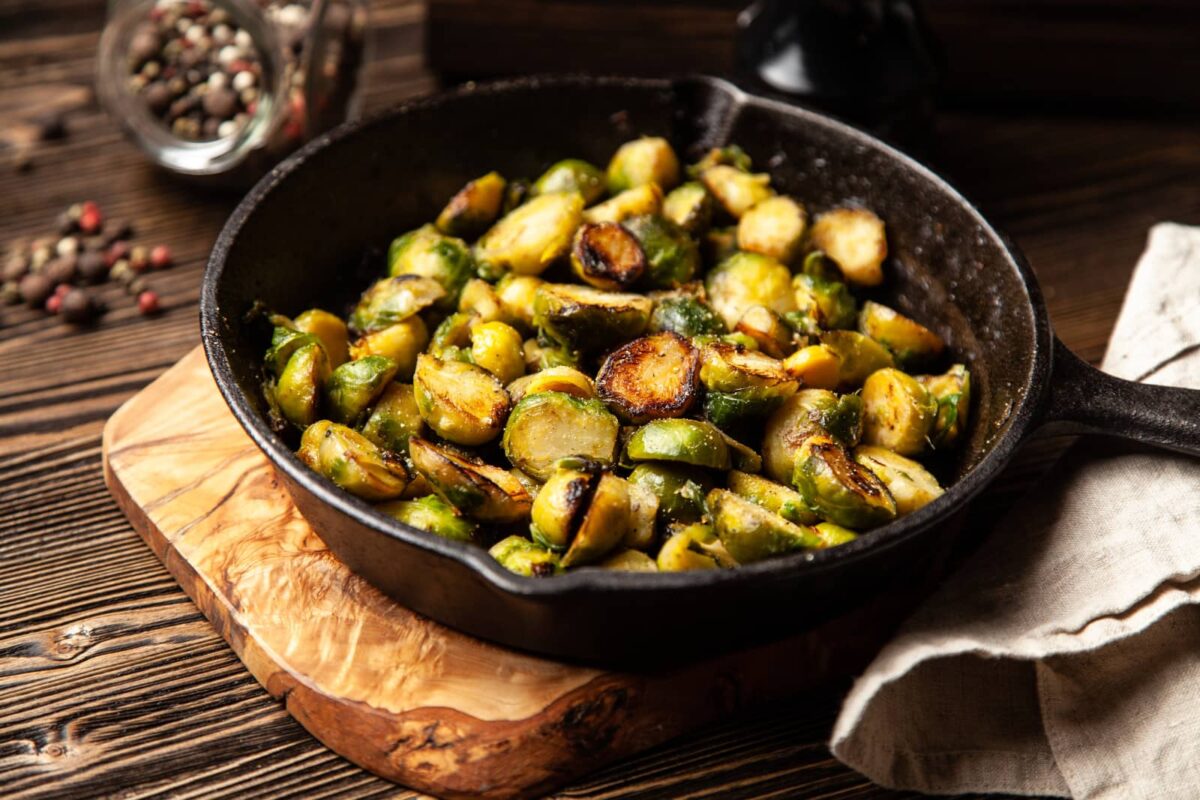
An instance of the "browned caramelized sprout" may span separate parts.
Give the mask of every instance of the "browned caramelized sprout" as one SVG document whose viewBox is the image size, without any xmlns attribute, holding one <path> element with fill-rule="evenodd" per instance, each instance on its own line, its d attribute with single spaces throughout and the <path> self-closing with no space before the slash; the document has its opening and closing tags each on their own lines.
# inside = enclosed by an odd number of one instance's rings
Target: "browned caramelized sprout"
<svg viewBox="0 0 1200 800">
<path fill-rule="evenodd" d="M 640 424 L 653 419 L 683 416 L 696 399 L 699 368 L 699 353 L 690 341 L 672 332 L 663 332 L 639 338 L 617 349 L 603 363 L 597 377 L 598 395 L 626 422 Z"/>
</svg>

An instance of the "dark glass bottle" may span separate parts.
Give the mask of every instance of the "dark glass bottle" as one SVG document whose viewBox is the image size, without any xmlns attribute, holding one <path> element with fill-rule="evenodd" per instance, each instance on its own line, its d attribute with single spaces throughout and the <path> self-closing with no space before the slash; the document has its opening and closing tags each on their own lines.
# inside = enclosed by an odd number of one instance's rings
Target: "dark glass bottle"
<svg viewBox="0 0 1200 800">
<path fill-rule="evenodd" d="M 814 106 L 859 124 L 887 138 L 910 147 L 924 148 L 932 129 L 933 97 L 939 75 L 933 48 L 916 0 L 758 0 L 739 15 L 738 71 L 740 80 L 752 90 Z"/>
</svg>

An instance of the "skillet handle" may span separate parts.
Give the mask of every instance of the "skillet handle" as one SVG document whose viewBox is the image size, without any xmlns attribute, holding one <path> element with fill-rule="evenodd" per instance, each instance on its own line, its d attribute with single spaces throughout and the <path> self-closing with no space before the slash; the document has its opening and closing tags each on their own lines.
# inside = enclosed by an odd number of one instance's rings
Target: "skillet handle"
<svg viewBox="0 0 1200 800">
<path fill-rule="evenodd" d="M 1055 337 L 1054 342 L 1053 367 L 1048 400 L 1042 420 L 1045 434 L 1096 433 L 1121 437 L 1154 446 L 1200 456 L 1200 390 L 1178 388 L 1133 382 L 1111 376 L 1085 363 Z"/>
</svg>

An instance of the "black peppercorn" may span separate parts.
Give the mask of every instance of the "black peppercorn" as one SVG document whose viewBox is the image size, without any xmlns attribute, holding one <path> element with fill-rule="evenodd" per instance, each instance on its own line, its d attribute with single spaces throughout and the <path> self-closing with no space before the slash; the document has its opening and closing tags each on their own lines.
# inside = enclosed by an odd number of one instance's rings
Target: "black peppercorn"
<svg viewBox="0 0 1200 800">
<path fill-rule="evenodd" d="M 61 311 L 62 317 L 67 322 L 78 324 L 87 322 L 91 320 L 96 310 L 95 306 L 89 294 L 80 289 L 72 289 L 62 296 Z"/>
<path fill-rule="evenodd" d="M 19 283 L 19 289 L 22 297 L 30 308 L 41 308 L 54 289 L 54 284 L 41 272 L 27 274 Z"/>
<path fill-rule="evenodd" d="M 80 256 L 76 265 L 79 276 L 85 283 L 94 284 L 102 282 L 107 278 L 108 268 L 103 253 L 89 251 Z"/>
</svg>

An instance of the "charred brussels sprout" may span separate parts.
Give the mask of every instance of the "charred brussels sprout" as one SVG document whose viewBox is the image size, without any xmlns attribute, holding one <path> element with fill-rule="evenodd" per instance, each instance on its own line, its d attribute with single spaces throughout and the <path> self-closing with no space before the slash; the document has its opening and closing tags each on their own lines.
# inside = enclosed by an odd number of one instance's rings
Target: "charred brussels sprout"
<svg viewBox="0 0 1200 800">
<path fill-rule="evenodd" d="M 532 499 L 520 481 L 508 471 L 418 437 L 409 440 L 409 454 L 415 471 L 423 475 L 438 495 L 466 515 L 483 522 L 503 524 L 513 523 L 529 518 Z"/>
<path fill-rule="evenodd" d="M 376 509 L 409 526 L 452 540 L 464 542 L 473 542 L 476 526 L 468 520 L 461 517 L 456 509 L 435 496 L 430 495 L 416 500 L 400 500 L 377 505 Z"/>
<path fill-rule="evenodd" d="M 641 278 L 647 267 L 646 255 L 637 239 L 625 228 L 616 223 L 586 223 L 577 230 L 571 252 L 572 269 L 581 280 L 599 289 L 608 290 L 617 290 L 629 288 Z"/>
<path fill-rule="evenodd" d="M 472 238 L 476 237 L 495 221 L 501 212 L 505 197 L 506 181 L 499 173 L 493 171 L 469 182 L 453 196 L 438 216 L 435 224 L 438 230 L 450 236 Z"/>
<path fill-rule="evenodd" d="M 600 397 L 624 420 L 638 424 L 654 419 L 683 416 L 695 401 L 699 366 L 699 353 L 691 342 L 675 333 L 663 332 L 639 338 L 620 347 L 605 360 L 597 376 L 597 388 Z"/>
<path fill-rule="evenodd" d="M 630 501 L 627 481 L 605 471 L 600 476 L 581 522 L 562 561 L 564 567 L 595 563 L 621 543 L 631 529 Z"/>
<path fill-rule="evenodd" d="M 297 456 L 309 467 L 350 493 L 372 502 L 392 499 L 400 496 L 406 488 L 408 477 L 403 464 L 399 458 L 377 448 L 373 443 L 351 428 L 325 420 L 320 420 L 307 428 L 302 436 Z"/>
<path fill-rule="evenodd" d="M 688 419 L 661 419 L 651 421 L 637 430 L 629 439 L 626 445 L 626 455 L 630 461 L 660 461 L 675 462 L 715 469 L 728 469 L 731 463 L 730 450 L 721 432 L 710 423 Z"/>
<path fill-rule="evenodd" d="M 573 367 L 559 366 L 545 369 L 530 375 L 522 376 L 508 385 L 507 390 L 514 403 L 518 402 L 526 396 L 544 392 L 561 392 L 582 399 L 588 399 L 597 397 L 595 386 L 589 377 Z"/>
<path fill-rule="evenodd" d="M 329 312 L 315 308 L 304 311 L 294 319 L 296 330 L 314 335 L 324 348 L 330 368 L 336 368 L 349 359 L 347 326 L 343 320 Z"/>
<path fill-rule="evenodd" d="M 890 352 L 875 340 L 853 331 L 837 330 L 827 332 L 821 336 L 821 343 L 835 353 L 839 361 L 839 385 L 844 388 L 853 388 L 862 384 L 868 376 L 878 370 L 894 366 L 894 360 Z"/>
<path fill-rule="evenodd" d="M 719 335 L 727 332 L 724 322 L 708 304 L 695 297 L 679 296 L 664 299 L 657 303 L 650 317 L 649 330 L 653 332 L 669 331 L 688 337 L 703 335 Z"/>
<path fill-rule="evenodd" d="M 907 456 L 919 455 L 927 448 L 938 411 L 937 401 L 915 378 L 897 369 L 888 368 L 876 371 L 867 378 L 862 390 L 864 409 L 863 440 L 866 444 L 881 446 Z"/>
<path fill-rule="evenodd" d="M 708 390 L 705 400 L 705 415 L 718 427 L 727 428 L 748 417 L 766 416 L 797 391 L 798 385 L 784 370 L 780 362 L 761 353 L 724 342 L 719 341 L 706 344 L 702 350 L 703 363 L 699 377 Z"/>
<path fill-rule="evenodd" d="M 932 440 L 935 447 L 940 448 L 952 447 L 965 431 L 968 420 L 970 401 L 970 373 L 964 365 L 958 363 L 941 375 L 919 376 L 918 380 L 930 393 L 939 405 L 932 433 Z"/>
<path fill-rule="evenodd" d="M 350 348 L 350 356 L 356 360 L 372 356 L 382 356 L 390 359 L 397 364 L 397 377 L 401 379 L 411 379 L 418 354 L 429 344 L 428 328 L 419 316 L 413 316 L 401 322 L 365 335 L 356 340 Z"/>
<path fill-rule="evenodd" d="M 653 214 L 633 216 L 625 221 L 624 226 L 636 239 L 645 255 L 646 263 L 644 283 L 651 288 L 671 288 L 691 280 L 699 269 L 699 254 L 695 243 L 683 229 L 663 217 Z"/>
<path fill-rule="evenodd" d="M 822 329 L 838 329 L 853 328 L 856 318 L 856 302 L 844 283 L 827 280 L 802 273 L 794 277 L 792 283 L 798 309 L 812 313 Z"/>
<path fill-rule="evenodd" d="M 582 470 L 563 465 L 557 468 L 538 494 L 533 506 L 531 531 L 535 540 L 554 550 L 567 550 L 560 561 L 564 567 L 577 566 L 596 562 L 619 545 L 630 529 L 631 520 L 628 484 L 610 472 L 587 465 Z"/>
<path fill-rule="evenodd" d="M 526 330 L 533 328 L 534 302 L 537 291 L 544 282 L 539 278 L 532 276 L 510 274 L 505 275 L 496 285 L 495 289 L 500 305 L 503 318 Z"/>
<path fill-rule="evenodd" d="M 505 454 L 513 465 L 539 480 L 546 480 L 552 472 L 554 463 L 563 457 L 578 456 L 611 463 L 614 459 L 619 426 L 617 419 L 597 400 L 585 400 L 559 392 L 544 392 L 536 394 L 527 394 L 514 408 L 505 427 L 502 443 Z"/>
<path fill-rule="evenodd" d="M 667 194 L 662 203 L 662 215 L 693 236 L 705 233 L 711 222 L 714 204 L 712 197 L 700 182 L 688 182 L 676 188 Z"/>
<path fill-rule="evenodd" d="M 397 372 L 397 363 L 385 356 L 368 356 L 344 364 L 332 372 L 325 386 L 327 407 L 332 420 L 353 426 L 363 417 L 366 411 L 382 394 Z"/>
<path fill-rule="evenodd" d="M 925 363 L 941 355 L 945 345 L 940 336 L 920 324 L 884 305 L 868 300 L 863 306 L 858 319 L 858 328 L 861 333 L 881 343 L 891 351 L 900 364 L 909 365 Z"/>
<path fill-rule="evenodd" d="M 582 197 L 585 205 L 589 205 L 600 199 L 605 193 L 605 179 L 603 173 L 594 165 L 579 159 L 565 159 L 552 165 L 534 182 L 531 193 L 535 196 L 556 193 L 577 193 Z"/>
<path fill-rule="evenodd" d="M 664 190 L 669 190 L 679 183 L 680 167 L 678 159 L 670 144 L 662 137 L 642 137 L 622 145 L 613 156 L 607 168 L 607 189 L 614 194 L 647 184 L 655 184 Z"/>
<path fill-rule="evenodd" d="M 652 301 L 642 295 L 606 292 L 589 287 L 563 284 L 543 284 L 536 293 L 534 324 L 545 336 L 570 349 L 589 351 L 602 350 L 615 344 L 635 338 L 645 330 L 653 305 Z"/>
<path fill-rule="evenodd" d="M 604 569 L 631 572 L 657 572 L 658 568 L 655 560 L 645 553 L 635 549 L 625 549 L 617 552 L 600 562 L 597 566 Z"/>
<path fill-rule="evenodd" d="M 717 535 L 729 554 L 740 564 L 751 563 L 775 556 L 806 549 L 816 549 L 824 544 L 811 528 L 797 525 L 762 507 L 727 490 L 715 489 L 708 495 L 707 502 Z"/>
<path fill-rule="evenodd" d="M 624 191 L 605 201 L 585 210 L 582 215 L 584 220 L 591 223 L 607 222 L 618 223 L 634 216 L 660 213 L 662 205 L 662 191 L 657 184 L 647 184 Z"/>
<path fill-rule="evenodd" d="M 707 276 L 706 287 L 710 304 L 722 317 L 731 330 L 751 306 L 761 305 L 781 315 L 796 309 L 795 299 L 790 289 L 791 274 L 786 267 L 773 259 L 755 253 L 736 253 L 716 266 Z"/>
<path fill-rule="evenodd" d="M 403 454 L 408 452 L 408 443 L 410 438 L 420 434 L 423 422 L 418 409 L 412 385 L 393 382 L 388 385 L 374 406 L 362 428 L 363 435 L 378 446 L 386 450 Z"/>
<path fill-rule="evenodd" d="M 512 572 L 527 577 L 546 577 L 563 572 L 557 555 L 544 547 L 523 537 L 514 535 L 499 541 L 489 550 L 489 554 L 502 566 Z"/>
<path fill-rule="evenodd" d="M 756 305 L 748 308 L 739 320 L 736 327 L 737 332 L 745 334 L 754 340 L 762 352 L 774 358 L 784 358 L 793 348 L 793 331 L 778 314 L 765 306 Z"/>
<path fill-rule="evenodd" d="M 509 323 L 514 322 L 506 314 L 502 306 L 501 301 L 494 287 L 486 281 L 476 278 L 472 278 L 464 285 L 459 297 L 457 312 L 473 315 L 483 322 L 499 321 Z"/>
<path fill-rule="evenodd" d="M 414 378 L 414 386 L 418 407 L 424 421 L 439 435 L 452 443 L 464 445 L 479 445 L 491 440 L 502 430 L 509 407 L 509 398 L 503 387 L 490 373 L 473 365 L 423 354 L 418 357 Z"/>
<path fill-rule="evenodd" d="M 832 391 L 817 389 L 803 389 L 785 401 L 767 420 L 762 447 L 765 473 L 776 482 L 790 484 L 796 457 L 807 438 L 816 434 L 829 434 L 848 447 L 858 443 L 862 428 L 862 399 L 854 394 L 838 396 Z"/>
<path fill-rule="evenodd" d="M 388 253 L 388 272 L 390 276 L 412 275 L 436 280 L 445 289 L 446 299 L 442 305 L 452 307 L 463 285 L 473 275 L 474 265 L 468 246 L 462 240 L 442 234 L 431 224 L 400 236 L 391 243 Z"/>
<path fill-rule="evenodd" d="M 899 517 L 914 512 L 939 497 L 944 491 L 935 477 L 919 463 L 885 448 L 867 445 L 861 445 L 854 450 L 854 460 L 868 469 L 887 486 L 895 501 Z"/>
<path fill-rule="evenodd" d="M 856 529 L 869 529 L 888 522 L 897 516 L 896 504 L 887 488 L 871 471 L 852 460 L 846 450 L 829 436 L 817 433 L 806 440 L 796 458 L 792 481 L 794 486 L 809 508 L 826 520 L 845 527 Z"/>
<path fill-rule="evenodd" d="M 804 498 L 791 488 L 759 476 L 735 470 L 729 473 L 728 488 L 736 494 L 798 525 L 810 525 L 820 520 L 805 502 Z"/>
<path fill-rule="evenodd" d="M 504 216 L 480 238 L 475 247 L 475 258 L 497 272 L 509 271 L 523 275 L 538 275 L 553 262 L 566 254 L 569 249 L 572 237 L 581 220 L 584 199 L 577 193 L 553 193 L 535 197 Z"/>
<path fill-rule="evenodd" d="M 662 523 L 676 522 L 689 523 L 701 519 L 705 512 L 704 499 L 708 490 L 712 488 L 712 479 L 701 470 L 682 465 L 659 463 L 641 463 L 634 468 L 627 479 L 630 484 L 650 492 L 657 498 L 657 518 Z"/>
<path fill-rule="evenodd" d="M 807 216 L 803 207 L 793 199 L 782 195 L 765 199 L 753 206 L 741 216 L 737 228 L 737 242 L 740 250 L 763 254 L 785 264 L 791 263 L 799 252 L 807 224 Z"/>
<path fill-rule="evenodd" d="M 593 490 L 598 479 L 598 471 L 556 466 L 534 500 L 531 512 L 531 534 L 536 542 L 556 552 L 564 552 L 570 544 L 579 520 L 585 512 Z"/>
<path fill-rule="evenodd" d="M 473 363 L 491 373 L 502 383 L 507 384 L 523 375 L 525 371 L 523 344 L 520 334 L 510 326 L 502 322 L 494 321 L 475 325 L 470 331 L 471 345 L 471 355 Z"/>
<path fill-rule="evenodd" d="M 752 174 L 728 165 L 717 165 L 704 170 L 700 175 L 701 182 L 731 216 L 739 219 L 754 206 L 773 196 L 769 176 L 765 174 Z"/>
<path fill-rule="evenodd" d="M 321 397 L 321 388 L 330 374 L 326 352 L 320 344 L 312 342 L 296 350 L 289 359 L 274 388 L 274 398 L 279 411 L 286 420 L 296 426 L 304 428 L 317 421 Z"/>
<path fill-rule="evenodd" d="M 431 278 L 414 275 L 402 275 L 395 277 L 381 279 L 365 292 L 350 316 L 350 327 L 361 334 L 371 333 L 401 322 L 442 300 L 447 294 L 441 283 Z"/>
<path fill-rule="evenodd" d="M 858 208 L 840 208 L 819 215 L 812 226 L 809 236 L 811 243 L 838 264 L 846 280 L 858 286 L 876 286 L 883 282 L 882 264 L 888 253 L 884 224 L 882 220 L 869 210 Z"/>
</svg>

